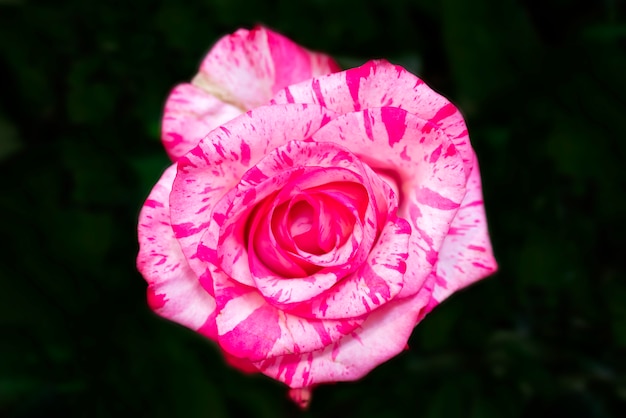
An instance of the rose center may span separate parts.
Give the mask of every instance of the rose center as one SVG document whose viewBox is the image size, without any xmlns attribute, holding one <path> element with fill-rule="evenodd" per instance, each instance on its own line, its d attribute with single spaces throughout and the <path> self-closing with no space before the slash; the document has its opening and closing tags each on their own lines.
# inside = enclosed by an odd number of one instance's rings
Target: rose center
<svg viewBox="0 0 626 418">
<path fill-rule="evenodd" d="M 333 182 L 306 188 L 284 188 L 282 191 L 269 196 L 259 203 L 250 219 L 255 219 L 246 235 L 250 234 L 255 253 L 265 266 L 284 277 L 302 277 L 312 275 L 324 268 L 332 268 L 340 263 L 345 263 L 352 253 L 358 250 L 363 237 L 363 226 L 366 208 L 369 204 L 369 197 L 366 189 L 359 183 L 348 181 Z M 270 216 L 263 222 L 258 218 L 262 212 Z"/>
<path fill-rule="evenodd" d="M 296 247 L 305 252 L 312 254 L 319 255 L 327 253 L 337 246 L 340 238 L 332 226 L 331 221 L 335 214 L 333 213 L 335 208 L 329 206 L 324 196 L 304 194 L 297 197 L 288 204 L 287 215 L 284 219 L 286 228 Z"/>
<path fill-rule="evenodd" d="M 310 231 L 313 226 L 314 218 L 315 214 L 314 209 L 308 202 L 301 200 L 291 206 L 288 216 L 288 228 L 292 237 L 297 237 Z"/>
<path fill-rule="evenodd" d="M 346 202 L 341 202 L 321 188 L 317 190 L 306 190 L 302 193 L 295 196 L 289 201 L 278 206 L 273 215 L 272 228 L 278 243 L 282 248 L 291 251 L 301 251 L 315 255 L 320 255 L 328 253 L 339 246 L 343 245 L 351 234 L 356 220 L 353 210 L 346 206 Z"/>
<path fill-rule="evenodd" d="M 317 231 L 320 227 L 319 222 L 319 215 L 311 204 L 305 200 L 300 200 L 291 205 L 287 218 L 287 228 L 295 245 L 303 251 L 318 255 L 323 254 L 333 248 L 322 248 Z"/>
</svg>

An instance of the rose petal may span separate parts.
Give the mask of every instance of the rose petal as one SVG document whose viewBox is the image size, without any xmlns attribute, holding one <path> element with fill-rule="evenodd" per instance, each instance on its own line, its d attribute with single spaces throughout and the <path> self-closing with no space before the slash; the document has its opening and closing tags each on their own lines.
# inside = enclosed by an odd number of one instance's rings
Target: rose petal
<svg viewBox="0 0 626 418">
<path fill-rule="evenodd" d="M 236 104 L 240 108 L 248 110 L 268 102 L 275 93 L 289 85 L 339 70 L 338 65 L 327 55 L 309 51 L 281 35 L 263 27 L 258 27 L 250 31 L 241 29 L 231 35 L 221 38 L 202 62 L 199 73 L 194 80 L 195 84 L 227 102 Z"/>
<path fill-rule="evenodd" d="M 447 235 L 439 252 L 439 259 L 436 265 L 436 272 L 437 280 L 434 293 L 435 298 L 441 302 L 452 293 L 481 279 L 495 272 L 497 268 L 497 264 L 494 258 L 488 232 L 482 194 L 481 179 L 477 160 L 474 155 L 474 166 L 467 185 L 467 193 L 452 223 Z"/>
<path fill-rule="evenodd" d="M 265 359 L 294 353 L 307 352 L 321 349 L 338 340 L 355 329 L 362 323 L 363 319 L 336 321 L 307 320 L 282 311 L 267 303 L 257 291 L 229 280 L 227 276 L 217 270 L 213 270 L 212 274 L 215 279 L 217 309 L 219 313 L 216 317 L 219 345 L 230 355 L 248 361 L 259 361 Z"/>
<path fill-rule="evenodd" d="M 472 151 L 463 117 L 453 104 L 427 86 L 423 81 L 400 66 L 393 65 L 384 60 L 368 61 L 360 67 L 320 77 L 287 87 L 273 97 L 272 103 L 310 103 L 319 104 L 338 113 L 344 113 L 382 107 L 391 107 L 400 108 L 421 118 L 445 133 L 461 154 L 466 171 L 466 176 L 470 174 L 472 163 Z M 391 130 L 388 139 L 390 145 L 398 140 L 399 133 Z"/>
<path fill-rule="evenodd" d="M 323 349 L 318 351 L 266 359 L 256 362 L 255 365 L 263 374 L 283 382 L 292 388 L 308 388 L 319 383 L 356 380 L 361 378 L 377 366 L 395 356 L 405 349 L 409 338 L 414 327 L 434 305 L 431 296 L 434 279 L 431 275 L 419 292 L 412 297 L 393 301 L 374 311 L 361 325 L 348 335 Z"/>
<path fill-rule="evenodd" d="M 197 74 L 191 84 L 181 84 L 174 89 L 166 101 L 163 120 L 162 137 L 164 145 L 170 157 L 174 161 L 194 147 L 209 131 L 242 113 L 269 101 L 274 94 L 288 85 L 340 70 L 338 66 L 329 56 L 304 49 L 281 35 L 262 27 L 258 27 L 250 31 L 243 29 L 222 38 L 216 43 L 204 59 Z"/>
<path fill-rule="evenodd" d="M 316 141 L 334 141 L 350 150 L 369 166 L 393 171 L 397 178 L 402 199 L 398 214 L 409 221 L 413 230 L 410 243 L 407 276 L 400 297 L 407 297 L 417 292 L 437 261 L 437 254 L 465 194 L 465 175 L 463 162 L 455 147 L 444 133 L 429 122 L 398 108 L 378 108 L 344 114 L 338 117 L 323 127 L 311 137 Z M 389 140 L 393 135 L 394 141 Z"/>
<path fill-rule="evenodd" d="M 356 318 L 367 314 L 392 300 L 397 296 L 404 285 L 407 267 L 406 263 L 408 255 L 409 238 L 411 230 L 409 224 L 403 219 L 390 216 L 390 220 L 383 230 L 367 259 L 355 272 L 345 277 L 332 288 L 310 301 L 298 303 L 291 306 L 287 305 L 283 309 L 302 317 L 312 317 L 322 319 L 335 319 Z"/>
<path fill-rule="evenodd" d="M 140 248 L 137 260 L 138 269 L 149 284 L 148 291 L 149 304 L 155 312 L 164 317 L 195 330 L 201 330 L 207 337 L 215 338 L 208 329 L 202 328 L 213 314 L 215 307 L 214 298 L 202 288 L 195 273 L 191 270 L 174 236 L 169 220 L 169 195 L 176 171 L 176 166 L 171 166 L 164 173 L 151 192 L 142 209 L 139 218 L 138 232 Z"/>
<path fill-rule="evenodd" d="M 223 101 L 192 84 L 180 84 L 172 90 L 167 100 L 162 121 L 162 140 L 169 157 L 174 161 L 197 145 L 200 140 L 210 131 L 244 112 L 241 109 Z"/>
</svg>

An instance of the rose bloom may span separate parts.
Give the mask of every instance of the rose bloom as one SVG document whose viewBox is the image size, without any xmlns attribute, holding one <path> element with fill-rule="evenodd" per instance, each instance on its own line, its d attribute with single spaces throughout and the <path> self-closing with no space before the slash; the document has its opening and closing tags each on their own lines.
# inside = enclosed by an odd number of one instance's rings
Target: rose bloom
<svg viewBox="0 0 626 418">
<path fill-rule="evenodd" d="M 291 398 L 305 407 L 312 387 L 320 383 L 355 380 L 404 350 L 413 329 L 427 313 L 452 293 L 496 271 L 486 223 L 479 170 L 460 111 L 413 74 L 385 61 L 371 61 L 360 67 L 340 72 L 330 57 L 307 50 L 265 28 L 238 31 L 219 40 L 201 64 L 200 71 L 191 84 L 177 85 L 167 100 L 163 122 L 163 143 L 174 164 L 166 170 L 146 200 L 140 215 L 138 268 L 148 283 L 148 303 L 156 313 L 192 329 L 217 343 L 229 363 L 247 372 L 260 372 L 289 385 Z"/>
</svg>

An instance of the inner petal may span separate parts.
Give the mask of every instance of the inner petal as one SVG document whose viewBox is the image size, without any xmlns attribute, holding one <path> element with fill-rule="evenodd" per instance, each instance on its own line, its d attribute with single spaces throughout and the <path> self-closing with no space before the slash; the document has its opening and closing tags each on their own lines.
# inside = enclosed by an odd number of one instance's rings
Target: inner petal
<svg viewBox="0 0 626 418">
<path fill-rule="evenodd" d="M 319 244 L 324 241 L 320 235 L 324 223 L 320 224 L 320 205 L 316 202 L 310 202 L 306 196 L 303 200 L 299 200 L 289 205 L 289 213 L 286 221 L 290 235 L 297 249 L 316 255 L 321 255 L 331 250 L 334 246 L 322 245 Z"/>
<path fill-rule="evenodd" d="M 284 213 L 286 209 L 285 205 L 279 205 L 272 214 L 272 206 L 276 203 L 271 199 L 266 199 L 258 213 L 267 213 L 271 219 L 270 223 L 273 227 L 268 226 L 266 217 L 257 216 L 253 218 L 251 230 L 254 237 L 249 244 L 262 262 L 270 269 L 284 277 L 302 277 L 310 275 L 319 270 L 319 267 L 313 265 L 294 256 L 289 247 L 290 237 L 285 235 L 284 231 L 279 228 L 279 234 L 275 234 L 277 229 L 274 226 L 277 213 Z"/>
<path fill-rule="evenodd" d="M 352 199 L 336 194 L 336 187 L 332 187 L 327 192 L 323 186 L 310 193 L 308 188 L 292 199 L 279 205 L 273 213 L 272 228 L 278 243 L 286 250 L 296 253 L 306 253 L 314 255 L 326 254 L 344 244 L 352 234 L 358 213 L 353 204 Z M 359 204 L 367 200 L 367 195 Z"/>
<path fill-rule="evenodd" d="M 333 216 L 333 208 L 328 205 L 325 201 L 319 199 L 317 196 L 304 193 L 301 197 L 304 200 L 296 200 L 290 203 L 290 216 L 295 210 L 296 215 L 303 210 L 303 202 L 306 206 L 306 222 L 302 217 L 299 219 L 307 224 L 304 228 L 293 228 L 292 216 L 287 220 L 293 241 L 298 249 L 311 254 L 320 255 L 327 253 L 335 248 L 337 244 L 337 238 L 330 223 Z"/>
<path fill-rule="evenodd" d="M 314 219 L 315 215 L 315 210 L 310 203 L 305 200 L 300 200 L 291 206 L 288 215 L 288 226 L 289 232 L 293 238 L 305 234 L 311 230 L 315 221 Z"/>
<path fill-rule="evenodd" d="M 345 201 L 338 200 L 324 193 L 320 192 L 312 194 L 319 205 L 320 209 L 318 219 L 318 234 L 317 238 L 319 246 L 328 252 L 337 247 L 343 245 L 352 233 L 355 223 L 356 218 L 351 205 L 346 205 Z"/>
</svg>

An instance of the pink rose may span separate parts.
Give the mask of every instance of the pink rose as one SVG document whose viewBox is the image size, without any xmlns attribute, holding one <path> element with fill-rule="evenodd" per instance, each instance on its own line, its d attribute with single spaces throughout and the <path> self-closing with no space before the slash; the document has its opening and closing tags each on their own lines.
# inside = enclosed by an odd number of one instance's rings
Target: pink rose
<svg viewBox="0 0 626 418">
<path fill-rule="evenodd" d="M 487 230 L 478 167 L 462 116 L 455 107 L 406 70 L 383 61 L 371 61 L 360 67 L 332 74 L 337 67 L 328 57 L 304 50 L 283 37 L 260 27 L 250 32 L 241 30 L 220 40 L 209 53 L 193 83 L 176 87 L 167 101 L 163 125 L 165 147 L 175 163 L 166 170 L 145 203 L 140 216 L 138 267 L 148 283 L 148 303 L 158 314 L 189 327 L 218 343 L 229 363 L 245 371 L 259 371 L 290 386 L 292 399 L 306 406 L 312 386 L 325 382 L 356 380 L 403 350 L 416 323 L 450 294 L 496 271 Z"/>
</svg>

